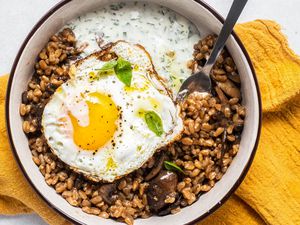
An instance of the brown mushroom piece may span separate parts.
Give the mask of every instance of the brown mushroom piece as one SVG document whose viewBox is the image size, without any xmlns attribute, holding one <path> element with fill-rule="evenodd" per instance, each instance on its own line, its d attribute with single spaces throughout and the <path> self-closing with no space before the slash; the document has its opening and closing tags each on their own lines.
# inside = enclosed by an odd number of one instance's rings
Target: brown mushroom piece
<svg viewBox="0 0 300 225">
<path fill-rule="evenodd" d="M 32 105 L 31 108 L 31 112 L 33 116 L 34 114 L 35 118 L 37 118 L 37 129 L 41 129 L 41 123 L 43 112 L 45 105 L 44 103 L 39 103 L 36 105 Z"/>
<path fill-rule="evenodd" d="M 233 98 L 240 98 L 240 91 L 235 85 L 232 81 L 228 80 L 224 82 L 217 82 L 217 86 L 223 91 L 224 91 L 224 93 Z"/>
<path fill-rule="evenodd" d="M 226 129 L 225 129 L 222 135 L 222 144 L 223 142 L 221 150 L 221 156 L 218 162 L 219 166 L 222 167 L 223 165 L 223 160 L 224 156 L 228 149 L 228 146 L 226 142 L 227 137 L 227 133 Z"/>
<path fill-rule="evenodd" d="M 228 74 L 227 77 L 234 82 L 240 84 L 241 83 L 240 78 L 240 76 L 236 74 L 232 73 L 233 74 Z"/>
<path fill-rule="evenodd" d="M 180 205 L 182 197 L 182 195 L 180 195 L 174 203 L 168 205 L 168 207 L 166 207 L 161 210 L 156 214 L 159 216 L 164 216 L 171 213 L 171 211 Z"/>
<path fill-rule="evenodd" d="M 165 198 L 172 193 L 176 192 L 176 189 L 178 181 L 178 177 L 176 173 L 170 171 L 162 170 L 154 179 L 149 182 L 149 185 L 146 192 L 147 194 L 148 205 L 149 205 L 151 211 L 156 212 L 156 213 L 160 210 L 169 205 L 169 203 L 165 203 Z"/>
<path fill-rule="evenodd" d="M 147 175 L 145 178 L 146 181 L 148 181 L 152 179 L 162 170 L 163 166 L 165 160 L 167 160 L 167 158 L 164 152 L 162 151 L 158 157 L 158 159 L 152 169 Z"/>
<path fill-rule="evenodd" d="M 215 90 L 217 95 L 221 101 L 221 103 L 225 104 L 226 102 L 227 104 L 228 100 L 227 98 L 221 89 L 217 86 L 216 85 Z"/>
<path fill-rule="evenodd" d="M 99 191 L 99 195 L 102 197 L 105 202 L 106 203 L 110 205 L 114 203 L 116 201 L 117 197 L 117 183 L 115 182 L 116 183 L 106 184 L 101 185 L 98 191 Z"/>
</svg>

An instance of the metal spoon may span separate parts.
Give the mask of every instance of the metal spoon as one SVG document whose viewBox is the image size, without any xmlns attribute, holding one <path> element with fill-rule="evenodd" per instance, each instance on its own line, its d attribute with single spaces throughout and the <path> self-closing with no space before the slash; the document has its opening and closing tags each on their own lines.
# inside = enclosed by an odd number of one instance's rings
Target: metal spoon
<svg viewBox="0 0 300 225">
<path fill-rule="evenodd" d="M 196 91 L 204 93 L 211 93 L 212 85 L 211 83 L 210 72 L 225 44 L 233 29 L 233 28 L 237 21 L 242 11 L 248 0 L 234 0 L 226 19 L 224 23 L 215 45 L 213 49 L 209 58 L 203 68 L 198 72 L 192 75 L 185 80 L 181 86 L 177 96 L 177 100 L 182 100 L 186 95 Z"/>
</svg>

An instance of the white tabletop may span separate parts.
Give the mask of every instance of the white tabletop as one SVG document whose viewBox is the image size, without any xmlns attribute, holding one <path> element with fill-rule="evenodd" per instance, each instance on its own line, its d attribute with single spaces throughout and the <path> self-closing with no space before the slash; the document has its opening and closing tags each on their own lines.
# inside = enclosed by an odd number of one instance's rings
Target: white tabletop
<svg viewBox="0 0 300 225">
<path fill-rule="evenodd" d="M 0 31 L 0 42 L 1 46 L 0 59 L 0 74 L 8 73 L 12 65 L 15 56 L 20 46 L 28 33 L 34 25 L 43 15 L 49 8 L 56 4 L 60 0 L 49 0 L 45 1 L 37 0 L 0 0 Z M 290 0 L 286 1 L 278 0 L 249 0 L 249 1 L 240 18 L 239 22 L 249 21 L 255 19 L 270 19 L 275 20 L 282 25 L 283 31 L 287 36 L 291 47 L 296 53 L 300 54 L 300 17 L 299 13 L 300 5 L 300 0 Z M 20 224 L 45 225 L 45 222 L 33 213 L 32 215 L 12 216 L 0 216 L 0 225 L 15 225 Z M 215 8 L 221 15 L 225 16 L 227 13 L 233 0 L 204 0 L 209 4 Z"/>
</svg>

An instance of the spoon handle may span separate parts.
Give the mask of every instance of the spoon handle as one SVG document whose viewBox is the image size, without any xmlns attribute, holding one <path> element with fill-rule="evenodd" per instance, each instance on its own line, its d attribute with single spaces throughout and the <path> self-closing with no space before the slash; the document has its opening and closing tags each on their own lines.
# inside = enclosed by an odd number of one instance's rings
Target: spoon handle
<svg viewBox="0 0 300 225">
<path fill-rule="evenodd" d="M 240 15 L 248 0 L 234 0 L 223 26 L 217 40 L 215 45 L 208 60 L 202 70 L 205 74 L 209 75 L 210 72 L 216 60 L 223 48 L 227 40 L 233 29 L 233 28 L 237 21 Z"/>
</svg>

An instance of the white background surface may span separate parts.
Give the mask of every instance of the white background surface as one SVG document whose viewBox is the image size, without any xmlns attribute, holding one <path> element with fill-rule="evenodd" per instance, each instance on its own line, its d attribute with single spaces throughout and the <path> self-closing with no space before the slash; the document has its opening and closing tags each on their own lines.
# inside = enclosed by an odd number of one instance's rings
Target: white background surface
<svg viewBox="0 0 300 225">
<path fill-rule="evenodd" d="M 47 11 L 51 7 L 56 4 L 60 0 L 0 0 L 0 68 L 0 75 L 9 72 L 18 50 L 26 36 L 31 29 L 36 23 Z M 270 19 L 275 20 L 282 25 L 283 31 L 287 36 L 291 47 L 296 53 L 300 54 L 300 17 L 299 13 L 300 5 L 300 0 L 249 0 L 240 18 L 239 22 L 249 21 L 255 19 Z M 0 216 L 0 225 L 17 225 L 21 224 L 40 225 L 45 225 L 45 222 L 36 215 L 14 216 Z M 233 0 L 204 0 L 209 4 L 215 8 L 221 15 L 226 16 L 227 13 Z"/>
</svg>

